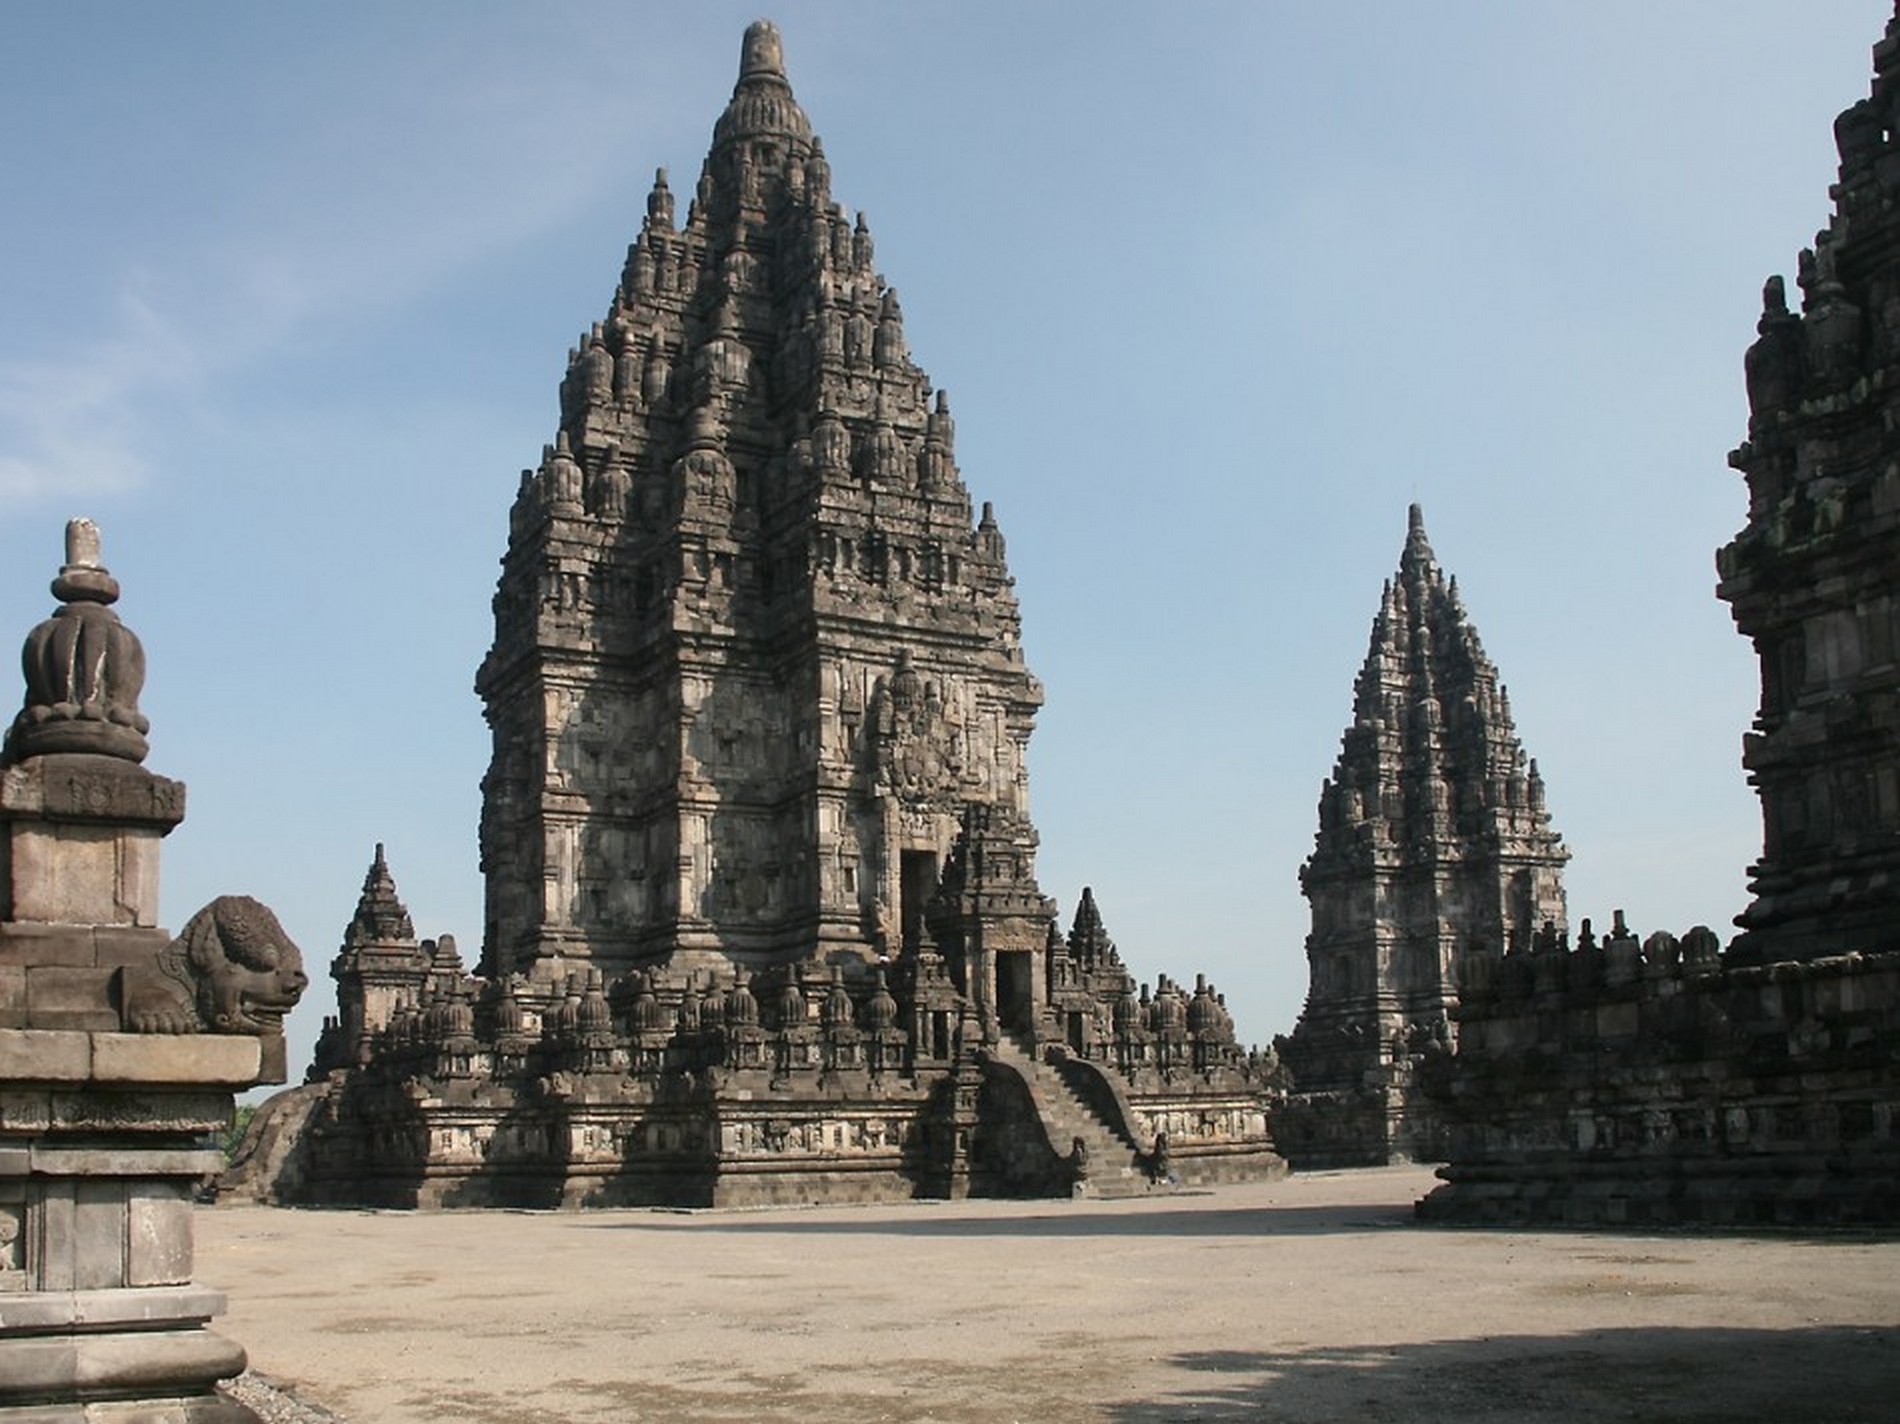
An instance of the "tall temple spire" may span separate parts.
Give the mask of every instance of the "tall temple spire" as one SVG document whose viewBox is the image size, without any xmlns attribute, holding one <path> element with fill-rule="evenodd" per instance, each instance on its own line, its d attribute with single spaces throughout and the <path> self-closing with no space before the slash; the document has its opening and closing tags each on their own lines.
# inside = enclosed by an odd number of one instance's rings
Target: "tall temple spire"
<svg viewBox="0 0 1900 1424">
<path fill-rule="evenodd" d="M 763 23 L 746 32 L 736 84 L 682 217 L 664 169 L 656 177 L 605 314 L 581 330 L 561 381 L 559 426 L 516 490 L 494 608 L 496 637 L 476 679 L 493 739 L 479 831 L 487 905 L 478 987 L 446 937 L 416 945 L 379 847 L 337 969 L 341 1015 L 318 1061 L 334 1090 L 313 1128 L 324 1196 L 476 1204 L 757 1201 L 1072 1190 L 1077 1164 L 1093 1154 L 1100 1183 L 1143 1188 L 1151 1143 L 1186 1181 L 1275 1172 L 1257 1074 L 1213 993 L 1137 995 L 1087 893 L 1070 954 L 1036 878 L 1025 756 L 1043 690 L 1026 667 L 1001 522 L 987 502 L 979 519 L 958 467 L 951 408 L 912 356 L 897 295 L 878 271 L 869 222 L 832 199 L 830 166 L 787 82 L 778 32 Z M 1055 1044 L 1124 1081 L 1114 1130 L 1044 1063 Z M 1023 1093 L 976 1091 L 999 1072 L 1020 1077 Z"/>
<path fill-rule="evenodd" d="M 788 80 L 778 30 L 762 21 L 745 32 L 737 79 L 679 226 L 665 170 L 657 175 L 608 312 L 580 336 L 568 359 L 554 441 L 519 487 L 496 605 L 496 639 L 477 679 L 495 737 L 481 832 L 488 901 L 483 966 L 492 973 L 588 962 L 614 972 L 663 958 L 723 976 L 734 953 L 755 969 L 829 945 L 873 958 L 913 933 L 969 802 L 1020 813 L 1027 802 L 1024 751 L 1042 693 L 1024 665 L 1003 532 L 986 504 L 980 526 L 957 466 L 949 409 L 911 355 L 896 294 L 877 271 L 869 223 L 832 201 L 830 167 Z M 900 707 L 889 690 L 902 651 L 926 693 Z M 1034 832 L 1020 815 L 1011 824 L 1027 859 Z"/>
<path fill-rule="evenodd" d="M 1467 951 L 1522 946 L 1546 920 L 1561 930 L 1565 913 L 1560 871 L 1568 856 L 1544 806 L 1543 784 L 1519 743 L 1505 693 L 1453 582 L 1444 578 L 1427 537 L 1421 508 L 1413 504 L 1397 576 L 1386 585 L 1354 693 L 1354 719 L 1321 795 L 1315 849 L 1300 873 L 1312 910 L 1307 1004 L 1288 1046 L 1288 1061 L 1303 1094 L 1361 1090 L 1368 1072 L 1389 1073 L 1393 1043 L 1449 1042 L 1458 961 Z M 1400 1083 L 1342 1140 L 1306 1157 L 1307 1163 L 1381 1160 L 1426 1151 L 1435 1126 Z"/>
</svg>

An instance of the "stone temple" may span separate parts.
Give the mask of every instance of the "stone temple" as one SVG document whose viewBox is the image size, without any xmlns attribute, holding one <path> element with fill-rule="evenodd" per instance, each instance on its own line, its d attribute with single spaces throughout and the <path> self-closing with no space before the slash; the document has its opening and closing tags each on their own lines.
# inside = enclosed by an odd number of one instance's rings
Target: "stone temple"
<svg viewBox="0 0 1900 1424">
<path fill-rule="evenodd" d="M 1321 790 L 1315 849 L 1300 874 L 1311 907 L 1308 999 L 1296 1028 L 1279 1046 L 1297 1090 L 1275 1123 L 1280 1147 L 1297 1167 L 1340 1167 L 1443 1158 L 1445 1134 L 1437 1110 L 1415 1082 L 1422 1061 L 1453 1044 L 1459 966 L 1466 951 L 1566 935 L 1562 869 L 1569 855 L 1550 822 L 1542 779 L 1517 738 L 1506 692 L 1465 610 L 1456 579 L 1442 573 L 1415 504 L 1396 577 L 1386 582 L 1335 770 Z"/>
<path fill-rule="evenodd" d="M 1745 441 L 1729 456 L 1748 484 L 1748 521 L 1717 557 L 1718 589 L 1761 662 L 1761 705 L 1742 758 L 1763 804 L 1764 845 L 1738 935 L 1726 948 L 1708 927 L 1638 936 L 1621 922 L 1599 942 L 1584 922 L 1575 947 L 1543 940 L 1517 952 L 1469 954 L 1461 966 L 1458 1050 L 1426 1083 L 1451 1125 L 1446 1183 L 1420 1205 L 1432 1219 L 1797 1225 L 1900 1222 L 1900 433 L 1900 14 L 1874 49 L 1873 92 L 1838 116 L 1835 211 L 1797 267 L 1801 311 L 1791 311 L 1783 278 L 1768 279 L 1757 333 L 1744 364 L 1750 414 Z"/>
<path fill-rule="evenodd" d="M 483 947 L 473 976 L 443 940 L 417 942 L 380 847 L 336 966 L 341 1014 L 326 1030 L 311 1085 L 263 1116 L 284 1138 L 260 1171 L 283 1196 L 405 1204 L 715 1202 L 1145 1189 L 1152 1181 L 1224 1179 L 1279 1170 L 1265 1128 L 1266 1065 L 1243 1054 L 1212 986 L 1136 986 L 1086 891 L 1066 938 L 1036 880 L 1025 754 L 1043 689 L 1027 668 L 1003 535 L 988 504 L 976 511 L 959 469 L 950 404 L 910 356 L 897 295 L 877 270 L 870 230 L 833 202 L 828 161 L 786 78 L 778 32 L 763 22 L 746 31 L 738 80 L 683 218 L 662 170 L 607 313 L 570 353 L 555 441 L 520 479 L 495 603 L 496 639 L 476 678 L 493 736 L 479 838 L 486 889 Z"/>
</svg>

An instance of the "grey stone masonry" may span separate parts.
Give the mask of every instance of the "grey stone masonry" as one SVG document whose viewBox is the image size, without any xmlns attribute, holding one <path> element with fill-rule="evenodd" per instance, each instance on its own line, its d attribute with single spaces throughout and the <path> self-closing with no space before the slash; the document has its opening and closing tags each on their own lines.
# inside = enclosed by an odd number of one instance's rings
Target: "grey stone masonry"
<svg viewBox="0 0 1900 1424">
<path fill-rule="evenodd" d="M 1279 1145 L 1296 1167 L 1344 1166 L 1442 1158 L 1445 1144 L 1435 1108 L 1414 1085 L 1421 1060 L 1452 1045 L 1458 964 L 1472 946 L 1527 945 L 1536 933 L 1556 940 L 1566 933 L 1562 869 L 1569 856 L 1550 821 L 1542 778 L 1518 741 L 1506 692 L 1465 611 L 1456 580 L 1443 574 L 1426 535 L 1421 510 L 1413 504 L 1397 576 L 1386 583 L 1335 771 L 1322 788 L 1314 851 L 1300 873 L 1313 918 L 1306 944 L 1310 989 L 1300 1020 L 1280 1051 L 1297 1090 L 1276 1123 Z"/>
<path fill-rule="evenodd" d="M 610 977 L 657 962 L 720 974 L 839 954 L 867 965 L 912 941 L 966 803 L 1026 811 L 1025 750 L 1043 690 L 1026 668 L 1002 532 L 988 506 L 977 515 L 958 468 L 950 404 L 910 356 L 897 295 L 878 270 L 869 227 L 834 202 L 828 162 L 786 80 L 776 30 L 755 25 L 744 43 L 740 77 L 683 216 L 662 171 L 605 318 L 580 336 L 561 387 L 561 428 L 536 469 L 523 472 L 496 601 L 496 639 L 477 680 L 494 736 L 480 836 L 488 899 L 483 972 L 527 975 L 530 996 L 589 966 Z"/>
<path fill-rule="evenodd" d="M 570 353 L 557 436 L 519 483 L 495 603 L 496 637 L 476 680 L 494 738 L 480 822 L 486 933 L 475 975 L 416 941 L 379 853 L 336 966 L 341 1012 L 312 1073 L 329 1087 L 258 1115 L 245 1190 L 306 1200 L 422 1205 L 794 1202 L 1072 1190 L 1074 1141 L 1092 1120 L 1119 1122 L 1127 1163 L 1095 1153 L 1094 1181 L 1118 1180 L 1163 1131 L 1184 1177 L 1253 1176 L 1284 1170 L 1266 1130 L 1267 1066 L 1241 1049 L 1215 989 L 1140 988 L 1107 942 L 1090 896 L 1066 941 L 1037 880 L 1025 752 L 1044 692 L 1026 665 L 1000 524 L 964 485 L 948 401 L 910 356 L 897 296 L 878 270 L 869 226 L 834 203 L 828 162 L 786 78 L 777 31 L 763 22 L 745 32 L 738 80 L 684 212 L 662 172 L 606 313 Z"/>
<path fill-rule="evenodd" d="M 98 533 L 86 520 L 69 525 L 67 564 L 53 588 L 65 606 L 27 638 L 27 696 L 0 763 L 0 1032 L 0 1420 L 179 1424 L 254 1418 L 215 1387 L 244 1368 L 244 1350 L 206 1328 L 224 1301 L 192 1281 L 192 1200 L 223 1163 L 213 1136 L 230 1124 L 234 1091 L 285 1077 L 281 1021 L 305 986 L 299 955 L 269 911 L 253 900 L 225 896 L 195 915 L 175 940 L 156 925 L 159 840 L 182 819 L 185 788 L 141 768 L 147 725 L 135 708 L 145 660 L 136 638 L 104 607 L 118 587 L 98 562 Z"/>
<path fill-rule="evenodd" d="M 1446 1183 L 1420 1204 L 1420 1215 L 1432 1220 L 1731 1226 L 1862 1225 L 1900 1220 L 1900 954 L 1848 955 L 1764 964 L 1737 964 L 1707 928 L 1683 936 L 1618 934 L 1578 947 L 1466 959 L 1458 1057 L 1429 1076 L 1454 1125 Z"/>
<path fill-rule="evenodd" d="M 1746 354 L 1750 436 L 1730 458 L 1749 483 L 1749 523 L 1718 556 L 1722 596 L 1761 659 L 1761 709 L 1742 758 L 1763 803 L 1764 851 L 1751 873 L 1754 897 L 1726 951 L 1708 928 L 1638 941 L 1621 916 L 1600 943 L 1584 923 L 1574 952 L 1560 941 L 1465 957 L 1456 1056 L 1432 1064 L 1426 1085 L 1453 1125 L 1444 1184 L 1419 1205 L 1429 1219 L 1778 1225 L 1900 1223 L 1900 223 L 1900 13 L 1875 48 L 1873 92 L 1835 122 L 1840 164 L 1833 219 L 1801 261 L 1802 314 L 1789 313 L 1780 278 L 1767 283 L 1759 339 Z"/>
<path fill-rule="evenodd" d="M 1800 313 L 1790 312 L 1781 276 L 1767 282 L 1758 339 L 1746 354 L 1749 433 L 1729 462 L 1747 478 L 1748 523 L 1718 555 L 1719 594 L 1756 650 L 1761 666 L 1761 707 L 1744 745 L 1744 764 L 1761 798 L 1765 847 L 1749 875 L 1755 900 L 1736 922 L 1745 930 L 1732 952 L 1754 962 L 1900 948 L 1900 437 L 1894 426 L 1900 403 L 1900 209 L 1900 147 L 1900 26 L 1898 21 L 1875 48 L 1872 93 L 1839 115 L 1834 129 L 1840 162 L 1833 217 L 1799 259 Z"/>
</svg>

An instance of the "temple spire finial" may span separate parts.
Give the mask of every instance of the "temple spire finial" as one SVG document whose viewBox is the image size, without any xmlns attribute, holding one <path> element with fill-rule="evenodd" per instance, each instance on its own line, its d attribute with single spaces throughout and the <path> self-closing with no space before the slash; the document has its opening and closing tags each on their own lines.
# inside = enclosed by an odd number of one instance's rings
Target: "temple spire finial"
<svg viewBox="0 0 1900 1424">
<path fill-rule="evenodd" d="M 1401 572 L 1428 569 L 1437 562 L 1425 529 L 1421 506 L 1417 503 L 1411 503 L 1408 509 L 1408 534 L 1401 562 Z"/>
<path fill-rule="evenodd" d="M 75 518 L 65 529 L 65 561 L 50 587 L 62 606 L 27 635 L 22 660 L 27 685 L 24 703 L 9 732 L 0 758 L 9 764 L 47 753 L 93 754 L 139 762 L 147 755 L 149 723 L 137 707 L 145 676 L 145 655 L 139 640 L 110 607 L 119 597 L 121 587 L 101 562 L 101 534 L 91 519 Z"/>
<path fill-rule="evenodd" d="M 781 37 L 777 28 L 771 21 L 760 19 L 749 25 L 744 35 L 740 74 L 740 82 L 757 77 L 786 78 Z"/>
</svg>

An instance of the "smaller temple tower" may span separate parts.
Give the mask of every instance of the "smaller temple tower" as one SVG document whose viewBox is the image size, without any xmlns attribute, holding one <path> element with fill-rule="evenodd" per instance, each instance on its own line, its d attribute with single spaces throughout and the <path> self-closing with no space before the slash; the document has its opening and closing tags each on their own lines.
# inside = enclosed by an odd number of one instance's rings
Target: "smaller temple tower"
<svg viewBox="0 0 1900 1424">
<path fill-rule="evenodd" d="M 419 1002 L 432 970 L 431 945 L 416 940 L 411 918 L 399 895 L 385 856 L 384 844 L 378 842 L 359 899 L 330 972 L 337 985 L 339 1018 L 326 1024 L 311 1073 L 312 1081 L 335 1068 L 352 1066 L 367 1061 L 372 1040 L 402 1008 Z"/>
<path fill-rule="evenodd" d="M 1534 933 L 1557 940 L 1566 934 L 1562 868 L 1569 855 L 1550 823 L 1542 780 L 1517 739 L 1506 692 L 1464 610 L 1455 579 L 1444 576 L 1428 540 L 1419 506 L 1413 504 L 1397 577 L 1386 583 L 1336 767 L 1322 788 L 1315 849 L 1300 874 L 1311 907 L 1310 988 L 1304 1011 L 1283 1052 L 1298 1094 L 1278 1132 L 1289 1159 L 1301 1166 L 1351 1165 L 1440 1156 L 1436 1123 L 1409 1085 L 1422 1058 L 1452 1043 L 1457 964 L 1468 949 L 1527 948 Z"/>
</svg>

